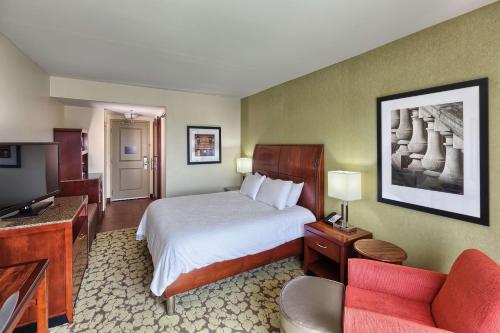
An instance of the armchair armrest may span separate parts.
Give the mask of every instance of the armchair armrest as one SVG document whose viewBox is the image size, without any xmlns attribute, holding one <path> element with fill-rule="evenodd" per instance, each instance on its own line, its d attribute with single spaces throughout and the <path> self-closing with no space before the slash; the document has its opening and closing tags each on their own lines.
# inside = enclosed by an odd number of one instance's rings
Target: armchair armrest
<svg viewBox="0 0 500 333">
<path fill-rule="evenodd" d="M 373 333 L 399 333 L 403 332 L 408 333 L 452 333 L 452 332 L 431 326 L 427 326 L 419 323 L 385 315 L 365 310 L 354 308 L 346 307 L 344 314 L 344 333 L 364 333 L 368 332 Z"/>
<path fill-rule="evenodd" d="M 348 284 L 358 288 L 390 294 L 412 300 L 431 303 L 443 284 L 447 275 L 437 272 L 375 261 L 362 259 L 349 259 L 348 264 L 348 275 L 349 279 Z"/>
</svg>

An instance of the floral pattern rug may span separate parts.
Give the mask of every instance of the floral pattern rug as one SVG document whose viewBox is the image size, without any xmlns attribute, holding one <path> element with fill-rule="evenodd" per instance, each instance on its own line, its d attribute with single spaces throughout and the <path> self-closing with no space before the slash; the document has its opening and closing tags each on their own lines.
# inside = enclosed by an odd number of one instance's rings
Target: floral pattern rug
<svg viewBox="0 0 500 333">
<path fill-rule="evenodd" d="M 176 296 L 176 314 L 168 317 L 164 306 L 149 290 L 149 285 L 152 278 L 153 266 L 145 241 L 135 241 L 135 229 L 124 229 L 99 234 L 90 255 L 88 267 L 77 300 L 73 324 L 59 326 L 51 329 L 50 333 L 85 332 L 105 333 L 110 332 L 279 332 L 279 314 L 278 299 L 281 288 L 288 281 L 295 277 L 303 274 L 299 258 L 290 258 L 264 266 Z"/>
</svg>

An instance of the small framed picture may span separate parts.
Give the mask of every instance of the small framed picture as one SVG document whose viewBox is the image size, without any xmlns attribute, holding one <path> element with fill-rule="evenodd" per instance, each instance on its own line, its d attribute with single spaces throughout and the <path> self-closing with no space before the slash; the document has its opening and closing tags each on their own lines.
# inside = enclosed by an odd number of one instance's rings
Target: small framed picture
<svg viewBox="0 0 500 333">
<path fill-rule="evenodd" d="M 188 164 L 202 164 L 221 163 L 221 127 L 195 126 L 187 126 L 187 135 L 188 143 L 187 141 Z"/>
<path fill-rule="evenodd" d="M 0 168 L 20 168 L 21 166 L 20 146 L 18 145 L 0 145 Z"/>
<path fill-rule="evenodd" d="M 488 81 L 486 78 L 377 98 L 378 116 L 378 201 L 399 206 L 484 225 L 489 225 L 488 150 Z"/>
</svg>

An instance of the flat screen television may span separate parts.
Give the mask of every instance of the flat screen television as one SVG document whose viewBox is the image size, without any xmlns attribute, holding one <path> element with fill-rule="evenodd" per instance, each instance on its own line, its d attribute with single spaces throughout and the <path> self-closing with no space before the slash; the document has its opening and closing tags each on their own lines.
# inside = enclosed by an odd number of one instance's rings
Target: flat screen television
<svg viewBox="0 0 500 333">
<path fill-rule="evenodd" d="M 0 143 L 0 217 L 4 216 L 15 211 L 19 211 L 18 217 L 34 215 L 38 212 L 33 208 L 36 203 L 53 196 L 58 193 L 60 189 L 59 180 L 59 146 L 57 143 Z"/>
</svg>

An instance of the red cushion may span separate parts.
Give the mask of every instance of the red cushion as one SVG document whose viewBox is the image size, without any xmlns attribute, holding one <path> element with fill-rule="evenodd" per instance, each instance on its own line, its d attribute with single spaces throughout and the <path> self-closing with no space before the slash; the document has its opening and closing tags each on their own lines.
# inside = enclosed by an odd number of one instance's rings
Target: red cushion
<svg viewBox="0 0 500 333">
<path fill-rule="evenodd" d="M 425 325 L 435 327 L 432 317 L 429 303 L 422 302 L 408 299 L 388 294 L 358 288 L 348 285 L 346 291 L 345 306 L 348 307 L 366 310 L 385 315 L 419 323 Z"/>
<path fill-rule="evenodd" d="M 406 320 L 369 311 L 355 308 L 346 307 L 344 313 L 344 322 L 343 333 L 450 333 L 449 331 L 411 321 Z"/>
<path fill-rule="evenodd" d="M 432 313 L 437 326 L 453 332 L 475 332 L 479 333 L 500 332 L 500 266 L 481 252 L 477 250 L 466 250 L 456 260 L 444 284 L 432 304 Z"/>
<path fill-rule="evenodd" d="M 358 288 L 375 291 L 421 302 L 431 303 L 441 288 L 447 276 L 441 273 L 410 267 L 385 263 L 372 260 L 358 259 L 349 259 L 348 266 L 349 285 Z"/>
</svg>

